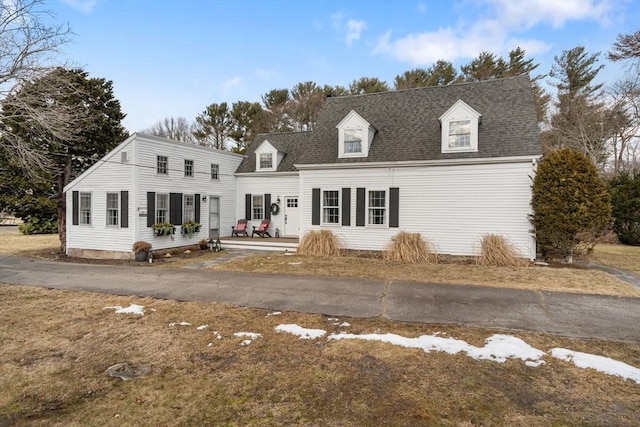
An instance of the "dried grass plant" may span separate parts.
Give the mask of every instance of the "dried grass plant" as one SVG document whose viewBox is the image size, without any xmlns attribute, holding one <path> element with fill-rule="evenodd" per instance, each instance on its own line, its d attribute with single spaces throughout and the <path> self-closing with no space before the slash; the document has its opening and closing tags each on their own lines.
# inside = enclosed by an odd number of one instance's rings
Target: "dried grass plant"
<svg viewBox="0 0 640 427">
<path fill-rule="evenodd" d="M 477 264 L 482 266 L 505 267 L 515 267 L 527 265 L 527 262 L 522 257 L 516 247 L 503 236 L 495 234 L 487 234 L 482 237 L 481 246 L 482 244 L 481 254 L 477 260 Z"/>
<path fill-rule="evenodd" d="M 297 254 L 311 256 L 338 256 L 341 254 L 339 242 L 334 234 L 328 230 L 311 230 L 304 234 L 297 250 Z"/>
<path fill-rule="evenodd" d="M 396 261 L 408 263 L 419 263 L 438 264 L 438 255 L 432 249 L 429 243 L 423 239 L 420 233 L 401 232 L 391 238 L 391 241 L 383 253 L 383 259 L 392 261 Z"/>
</svg>

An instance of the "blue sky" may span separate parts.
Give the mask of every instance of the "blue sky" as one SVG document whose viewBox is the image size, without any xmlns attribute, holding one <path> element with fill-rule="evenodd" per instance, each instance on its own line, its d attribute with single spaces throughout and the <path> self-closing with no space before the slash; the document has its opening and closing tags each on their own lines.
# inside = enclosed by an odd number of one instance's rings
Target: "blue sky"
<svg viewBox="0 0 640 427">
<path fill-rule="evenodd" d="M 131 133 L 147 128 L 165 117 L 184 117 L 191 121 L 212 102 L 260 101 L 261 95 L 275 88 L 290 88 L 299 82 L 311 80 L 317 83 L 348 86 L 351 81 L 363 77 L 378 77 L 393 86 L 394 76 L 416 67 L 427 67 L 440 58 L 451 61 L 458 67 L 485 50 L 504 56 L 519 45 L 537 62 L 541 73 L 548 73 L 555 56 L 580 44 L 591 53 L 602 51 L 601 63 L 606 64 L 600 80 L 612 81 L 623 74 L 622 65 L 609 63 L 604 57 L 618 34 L 633 32 L 640 27 L 640 0 L 580 0 L 340 1 L 104 0 L 46 0 L 58 23 L 68 23 L 75 34 L 70 43 L 64 46 L 60 59 L 87 70 L 92 77 L 102 77 L 113 81 L 115 94 L 127 116 L 123 123 Z"/>
</svg>

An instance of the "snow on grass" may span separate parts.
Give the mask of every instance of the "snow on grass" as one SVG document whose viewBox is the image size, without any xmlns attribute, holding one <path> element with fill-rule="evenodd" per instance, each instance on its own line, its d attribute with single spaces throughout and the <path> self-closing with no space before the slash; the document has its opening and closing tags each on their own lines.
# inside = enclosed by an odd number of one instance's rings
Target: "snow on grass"
<svg viewBox="0 0 640 427">
<path fill-rule="evenodd" d="M 196 328 L 198 330 L 203 330 L 207 328 L 209 326 L 207 325 L 201 325 Z"/>
<path fill-rule="evenodd" d="M 303 328 L 295 324 L 282 324 L 275 327 L 276 332 L 284 332 L 299 336 L 299 339 L 314 339 L 319 338 L 325 335 L 327 331 L 320 329 L 313 329 Z"/>
<path fill-rule="evenodd" d="M 116 314 L 129 314 L 144 315 L 144 311 L 143 310 L 144 306 L 137 305 L 132 303 L 129 307 L 115 306 L 104 307 L 103 310 L 112 309 L 114 309 Z"/>
<path fill-rule="evenodd" d="M 249 332 L 238 332 L 233 334 L 234 337 L 244 337 L 249 338 L 244 340 L 240 343 L 241 346 L 245 346 L 249 345 L 255 340 L 262 337 L 262 334 Z"/>
<path fill-rule="evenodd" d="M 273 316 L 281 315 L 283 313 L 279 311 L 274 311 L 276 312 L 268 313 L 266 316 L 266 317 Z"/>
<path fill-rule="evenodd" d="M 640 369 L 634 367 L 623 362 L 618 361 L 605 357 L 591 354 L 574 351 L 562 348 L 554 348 L 550 351 L 552 356 L 559 359 L 571 362 L 576 366 L 580 368 L 586 369 L 590 368 L 609 375 L 617 376 L 634 381 L 640 385 Z"/>
<path fill-rule="evenodd" d="M 171 327 L 180 326 L 191 326 L 191 323 L 186 322 L 182 321 L 184 322 L 177 322 L 169 323 L 170 328 Z"/>
</svg>

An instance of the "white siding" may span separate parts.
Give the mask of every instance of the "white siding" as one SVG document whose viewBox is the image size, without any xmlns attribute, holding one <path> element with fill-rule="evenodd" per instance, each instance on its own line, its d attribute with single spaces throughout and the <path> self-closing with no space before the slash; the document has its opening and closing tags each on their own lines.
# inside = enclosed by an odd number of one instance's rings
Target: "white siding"
<svg viewBox="0 0 640 427">
<path fill-rule="evenodd" d="M 271 216 L 271 221 L 270 230 L 273 236 L 276 228 L 280 230 L 284 230 L 284 218 L 283 209 L 285 196 L 298 196 L 299 190 L 299 176 L 237 176 L 237 200 L 236 219 L 240 219 L 245 218 L 245 194 L 271 194 L 271 202 L 275 203 L 279 196 L 281 201 L 279 214 Z M 261 220 L 251 220 L 250 225 L 258 226 Z M 225 231 L 231 232 L 231 227 Z"/>
<path fill-rule="evenodd" d="M 236 205 L 234 173 L 243 157 L 202 147 L 173 142 L 159 138 L 134 135 L 111 152 L 66 188 L 67 212 L 67 247 L 73 249 L 90 249 L 112 251 L 131 252 L 133 242 L 140 240 L 148 241 L 155 250 L 197 243 L 200 239 L 208 237 L 209 208 L 208 197 L 215 196 L 220 197 L 220 220 L 222 229 L 235 224 L 235 213 Z M 147 216 L 156 214 L 147 210 L 147 192 L 194 194 L 207 195 L 207 201 L 201 201 L 200 221 L 202 225 L 201 231 L 190 238 L 181 234 L 179 225 L 174 236 L 154 236 L 153 231 L 147 224 Z M 106 227 L 106 192 L 129 191 L 129 228 Z M 92 226 L 72 225 L 72 191 L 92 192 Z M 169 175 L 157 175 L 156 170 L 157 155 L 167 156 L 169 160 Z M 184 177 L 184 159 L 194 160 L 194 177 Z M 219 180 L 211 180 L 211 163 L 219 164 Z M 127 151 L 127 162 L 122 162 L 121 151 Z"/>
<path fill-rule="evenodd" d="M 310 229 L 331 229 L 347 249 L 383 250 L 393 236 L 400 231 L 419 232 L 434 245 L 439 253 L 465 256 L 476 255 L 480 252 L 480 239 L 484 234 L 493 233 L 503 235 L 518 248 L 523 257 L 535 258 L 535 244 L 530 233 L 531 227 L 528 218 L 530 211 L 532 162 L 420 167 L 316 170 L 305 170 L 300 172 L 302 207 L 301 234 Z M 390 228 L 386 226 L 374 226 L 356 227 L 356 191 L 357 187 L 375 190 L 399 187 L 399 228 Z M 336 190 L 345 187 L 351 187 L 351 226 L 311 226 L 312 209 L 311 196 L 313 188 Z"/>
</svg>

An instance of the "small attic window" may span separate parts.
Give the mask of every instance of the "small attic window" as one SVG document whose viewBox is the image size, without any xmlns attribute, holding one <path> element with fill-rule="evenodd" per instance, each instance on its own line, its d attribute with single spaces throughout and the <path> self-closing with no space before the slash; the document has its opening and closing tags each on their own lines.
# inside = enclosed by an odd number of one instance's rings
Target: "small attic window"
<svg viewBox="0 0 640 427">
<path fill-rule="evenodd" d="M 470 106 L 460 99 L 447 110 L 439 119 L 441 126 L 441 153 L 478 152 L 478 136 L 479 124 L 481 123 L 482 115 Z"/>
<path fill-rule="evenodd" d="M 361 116 L 352 109 L 336 127 L 338 130 L 338 150 L 339 158 L 362 157 L 367 157 L 372 140 L 375 132 L 375 128 Z"/>
<path fill-rule="evenodd" d="M 121 154 L 121 163 L 127 163 L 128 161 L 128 152 L 124 151 L 122 151 Z"/>
<path fill-rule="evenodd" d="M 282 156 L 274 146 L 265 139 L 257 148 L 255 151 L 256 164 L 255 169 L 257 171 L 276 171 L 280 160 L 281 160 Z"/>
</svg>

